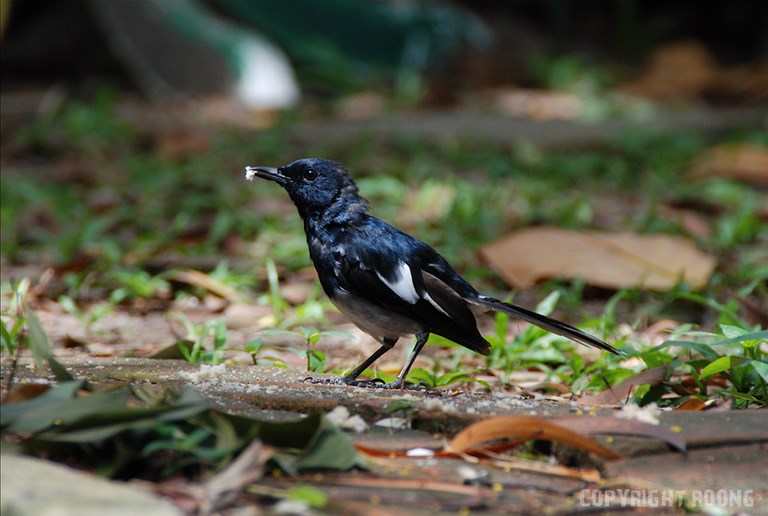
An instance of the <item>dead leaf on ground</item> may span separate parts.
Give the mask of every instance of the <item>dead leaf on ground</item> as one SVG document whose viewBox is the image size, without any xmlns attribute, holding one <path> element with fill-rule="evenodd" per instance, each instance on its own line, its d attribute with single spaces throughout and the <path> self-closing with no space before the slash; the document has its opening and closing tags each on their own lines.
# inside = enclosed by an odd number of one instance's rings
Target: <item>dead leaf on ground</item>
<svg viewBox="0 0 768 516">
<path fill-rule="evenodd" d="M 495 107 L 501 112 L 513 116 L 522 116 L 537 120 L 571 120 L 580 118 L 585 110 L 583 101 L 578 95 L 565 92 L 552 92 L 552 91 L 512 88 L 498 91 L 494 96 Z"/>
<path fill-rule="evenodd" d="M 224 317 L 227 327 L 231 329 L 260 328 L 266 327 L 261 322 L 264 318 L 272 316 L 273 311 L 270 306 L 254 304 L 238 303 L 231 303 L 224 312 Z"/>
<path fill-rule="evenodd" d="M 652 55 L 648 64 L 642 72 L 638 79 L 631 83 L 623 85 L 620 90 L 629 94 L 660 100 L 683 99 L 691 99 L 697 97 L 712 85 L 720 71 L 720 67 L 710 52 L 702 45 L 695 41 L 681 41 L 659 47 Z M 685 69 L 685 73 L 680 72 Z"/>
<path fill-rule="evenodd" d="M 156 137 L 155 143 L 158 155 L 165 159 L 173 161 L 178 161 L 190 158 L 208 151 L 210 147 L 210 135 L 202 131 L 194 131 L 190 129 L 178 129 L 165 133 L 159 133 Z"/>
<path fill-rule="evenodd" d="M 675 433 L 661 425 L 654 425 L 634 420 L 625 419 L 609 416 L 561 416 L 551 420 L 581 434 L 592 436 L 599 435 L 620 435 L 649 437 L 663 441 L 681 452 L 686 452 L 686 441 L 680 433 Z"/>
<path fill-rule="evenodd" d="M 381 114 L 384 110 L 386 106 L 386 102 L 383 96 L 377 93 L 371 92 L 363 92 L 342 98 L 337 105 L 336 111 L 339 118 L 343 120 L 361 120 L 371 118 Z"/>
<path fill-rule="evenodd" d="M 293 305 L 299 305 L 305 303 L 314 290 L 314 281 L 292 280 L 280 286 L 280 291 L 283 298 L 289 303 Z"/>
<path fill-rule="evenodd" d="M 647 384 L 654 385 L 662 382 L 666 379 L 669 367 L 665 365 L 645 370 L 595 395 L 584 396 L 578 401 L 582 404 L 587 405 L 613 405 L 623 403 L 629 396 L 634 388 L 639 385 Z"/>
<path fill-rule="evenodd" d="M 480 448 L 482 444 L 494 440 L 507 438 L 516 441 L 541 440 L 550 440 L 574 447 L 591 453 L 606 460 L 615 460 L 620 458 L 619 454 L 605 447 L 591 439 L 543 418 L 530 416 L 501 416 L 490 418 L 471 425 L 454 437 L 446 447 L 446 451 L 460 454 L 467 450 Z"/>
<path fill-rule="evenodd" d="M 694 211 L 676 208 L 669 206 L 659 206 L 659 214 L 663 217 L 676 223 L 689 234 L 696 237 L 705 238 L 710 238 L 712 231 L 709 220 L 700 214 Z"/>
<path fill-rule="evenodd" d="M 746 182 L 759 185 L 768 185 L 768 148 L 750 144 L 725 144 L 712 147 L 696 160 L 690 172 L 692 177 L 722 177 Z"/>
<path fill-rule="evenodd" d="M 170 280 L 184 283 L 201 288 L 233 303 L 242 301 L 242 296 L 235 290 L 227 285 L 200 271 L 190 269 L 188 270 L 169 271 L 166 277 Z"/>
<path fill-rule="evenodd" d="M 704 288 L 716 264 L 715 258 L 701 251 L 689 239 L 666 235 L 642 235 L 631 233 L 617 233 L 594 231 L 576 231 L 550 227 L 538 227 L 513 233 L 482 248 L 480 253 L 487 263 L 511 285 L 518 288 L 528 288 L 541 279 L 552 278 L 582 279 L 590 284 L 610 288 L 644 288 L 654 290 L 664 290 L 674 287 L 682 278 L 694 289 Z"/>
<path fill-rule="evenodd" d="M 23 383 L 15 386 L 9 391 L 2 403 L 17 403 L 35 398 L 43 394 L 48 391 L 50 387 L 48 384 L 32 383 Z"/>
<path fill-rule="evenodd" d="M 201 513 L 206 514 L 211 514 L 230 505 L 244 487 L 259 480 L 263 475 L 265 463 L 274 455 L 272 448 L 265 446 L 258 440 L 254 440 L 239 456 L 224 469 L 207 481 L 204 485 L 205 494 L 202 502 Z"/>
<path fill-rule="evenodd" d="M 565 466 L 558 464 L 551 464 L 534 460 L 529 460 L 516 457 L 498 457 L 488 461 L 481 461 L 484 463 L 488 463 L 506 470 L 514 469 L 520 471 L 531 472 L 543 475 L 575 479 L 586 482 L 595 483 L 600 482 L 601 478 L 601 474 L 597 469 L 591 468 L 574 468 Z"/>
<path fill-rule="evenodd" d="M 400 225 L 411 227 L 419 223 L 432 223 L 442 220 L 447 214 L 453 205 L 457 193 L 456 188 L 451 185 L 432 181 L 429 181 L 417 189 L 412 189 L 407 192 L 396 220 Z"/>
<path fill-rule="evenodd" d="M 687 411 L 701 411 L 707 406 L 707 402 L 701 398 L 691 397 L 676 408 L 676 410 Z"/>
</svg>

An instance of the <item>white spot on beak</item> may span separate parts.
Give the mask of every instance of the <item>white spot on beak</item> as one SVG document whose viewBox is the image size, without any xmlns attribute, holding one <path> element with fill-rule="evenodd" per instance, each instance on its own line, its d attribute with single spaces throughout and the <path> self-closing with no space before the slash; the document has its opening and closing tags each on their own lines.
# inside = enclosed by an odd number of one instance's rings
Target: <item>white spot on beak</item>
<svg viewBox="0 0 768 516">
<path fill-rule="evenodd" d="M 255 168 L 246 165 L 245 170 L 245 179 L 248 181 L 253 181 L 255 177 L 257 172 Z"/>
</svg>

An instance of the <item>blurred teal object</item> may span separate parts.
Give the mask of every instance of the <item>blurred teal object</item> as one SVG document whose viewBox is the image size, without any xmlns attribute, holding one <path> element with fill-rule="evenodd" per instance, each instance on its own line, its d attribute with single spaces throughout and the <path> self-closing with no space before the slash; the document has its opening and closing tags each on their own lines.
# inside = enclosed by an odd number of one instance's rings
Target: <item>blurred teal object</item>
<svg viewBox="0 0 768 516">
<path fill-rule="evenodd" d="M 420 71 L 445 61 L 463 48 L 488 46 L 491 41 L 491 33 L 479 19 L 471 13 L 443 3 L 412 0 L 367 1 L 355 0 L 284 0 L 277 2 L 270 0 L 214 0 L 214 4 L 231 16 L 252 26 L 279 44 L 300 66 L 318 79 L 341 80 L 340 75 L 346 73 L 358 77 L 362 74 L 386 75 L 406 69 Z"/>
<path fill-rule="evenodd" d="M 138 84 L 153 98 L 164 98 L 178 96 L 231 95 L 250 107 L 275 108 L 290 107 L 298 102 L 299 90 L 292 64 L 296 65 L 303 83 L 312 88 L 338 94 L 374 81 L 417 77 L 429 67 L 444 62 L 464 48 L 484 46 L 490 42 L 490 33 L 479 19 L 467 12 L 438 2 L 427 3 L 413 0 L 370 1 L 348 0 L 284 0 L 279 2 L 263 0 L 89 0 L 113 50 L 122 60 Z"/>
<path fill-rule="evenodd" d="M 151 96 L 157 98 L 209 95 L 232 95 L 247 106 L 263 108 L 281 108 L 293 105 L 299 100 L 299 89 L 289 61 L 279 49 L 253 30 L 222 19 L 198 0 L 91 0 L 90 5 L 97 16 L 111 46 L 127 67 L 139 85 Z"/>
</svg>

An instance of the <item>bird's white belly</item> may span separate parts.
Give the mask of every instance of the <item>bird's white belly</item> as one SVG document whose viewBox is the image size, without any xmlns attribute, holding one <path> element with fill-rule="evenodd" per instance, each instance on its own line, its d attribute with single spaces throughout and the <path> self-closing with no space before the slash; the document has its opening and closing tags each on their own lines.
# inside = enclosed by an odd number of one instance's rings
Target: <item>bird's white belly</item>
<svg viewBox="0 0 768 516">
<path fill-rule="evenodd" d="M 378 339 L 385 338 L 398 338 L 402 336 L 415 334 L 422 331 L 422 327 L 414 320 L 383 309 L 345 291 L 339 290 L 331 300 L 338 309 L 363 331 Z"/>
</svg>

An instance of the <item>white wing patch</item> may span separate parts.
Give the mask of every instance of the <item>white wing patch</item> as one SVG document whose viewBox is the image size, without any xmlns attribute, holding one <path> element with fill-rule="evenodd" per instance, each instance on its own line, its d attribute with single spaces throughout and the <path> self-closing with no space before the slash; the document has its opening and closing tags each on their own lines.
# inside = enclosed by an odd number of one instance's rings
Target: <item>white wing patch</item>
<svg viewBox="0 0 768 516">
<path fill-rule="evenodd" d="M 377 271 L 376 274 L 390 289 L 402 299 L 410 304 L 414 304 L 419 300 L 419 296 L 414 286 L 410 268 L 407 264 L 401 261 L 395 271 L 395 276 L 394 281 L 390 281 L 383 276 Z"/>
<path fill-rule="evenodd" d="M 450 318 L 451 317 L 425 290 L 423 297 L 438 310 L 448 317 Z"/>
</svg>

